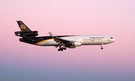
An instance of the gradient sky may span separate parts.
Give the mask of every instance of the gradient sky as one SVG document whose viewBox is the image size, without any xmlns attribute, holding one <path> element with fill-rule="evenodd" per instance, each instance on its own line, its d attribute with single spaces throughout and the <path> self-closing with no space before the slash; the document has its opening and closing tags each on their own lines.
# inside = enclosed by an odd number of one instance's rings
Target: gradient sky
<svg viewBox="0 0 135 81">
<path fill-rule="evenodd" d="M 135 81 L 135 0 L 0 0 L 0 42 L 1 40 L 0 49 L 0 81 Z M 20 37 L 16 37 L 14 34 L 15 31 L 20 31 L 20 30 L 16 22 L 18 20 L 22 20 L 30 29 L 34 30 L 38 30 L 40 36 L 47 35 L 50 30 L 54 35 L 107 35 L 112 36 L 117 40 L 113 43 L 104 46 L 104 50 L 100 50 L 100 46 L 85 46 L 79 47 L 75 49 L 68 49 L 62 52 L 58 52 L 55 47 L 43 47 L 26 44 L 18 41 Z"/>
</svg>

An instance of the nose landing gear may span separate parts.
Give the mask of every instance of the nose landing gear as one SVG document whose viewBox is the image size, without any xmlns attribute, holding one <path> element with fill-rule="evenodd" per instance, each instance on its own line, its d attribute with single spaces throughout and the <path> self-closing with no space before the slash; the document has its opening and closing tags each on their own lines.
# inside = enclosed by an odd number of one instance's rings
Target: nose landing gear
<svg viewBox="0 0 135 81">
<path fill-rule="evenodd" d="M 103 44 L 101 44 L 101 50 L 103 50 Z"/>
</svg>

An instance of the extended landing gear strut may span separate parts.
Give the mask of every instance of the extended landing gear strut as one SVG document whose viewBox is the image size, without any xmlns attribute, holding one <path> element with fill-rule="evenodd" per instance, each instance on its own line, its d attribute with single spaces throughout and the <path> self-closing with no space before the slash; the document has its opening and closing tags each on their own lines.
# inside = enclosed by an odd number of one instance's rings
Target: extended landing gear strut
<svg viewBox="0 0 135 81">
<path fill-rule="evenodd" d="M 60 48 L 57 50 L 60 51 L 66 50 L 66 48 L 64 44 L 59 45 Z"/>
<path fill-rule="evenodd" d="M 66 48 L 59 48 L 58 51 L 62 51 L 67 49 Z"/>
<path fill-rule="evenodd" d="M 101 44 L 101 50 L 103 50 L 103 44 Z"/>
<path fill-rule="evenodd" d="M 66 48 L 59 48 L 58 51 L 62 51 L 67 49 Z"/>
</svg>

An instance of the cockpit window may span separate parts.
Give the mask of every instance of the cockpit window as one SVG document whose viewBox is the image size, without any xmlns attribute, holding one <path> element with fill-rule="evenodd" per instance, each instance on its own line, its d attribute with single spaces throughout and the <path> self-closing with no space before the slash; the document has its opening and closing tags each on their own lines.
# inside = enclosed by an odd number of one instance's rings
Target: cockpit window
<svg viewBox="0 0 135 81">
<path fill-rule="evenodd" d="M 113 39 L 113 37 L 109 37 L 112 39 Z"/>
</svg>

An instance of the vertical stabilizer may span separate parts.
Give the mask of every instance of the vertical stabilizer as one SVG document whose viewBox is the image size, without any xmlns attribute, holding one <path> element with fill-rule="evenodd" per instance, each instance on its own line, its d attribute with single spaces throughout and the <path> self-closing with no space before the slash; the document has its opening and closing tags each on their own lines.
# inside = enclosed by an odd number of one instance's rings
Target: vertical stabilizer
<svg viewBox="0 0 135 81">
<path fill-rule="evenodd" d="M 18 24 L 21 30 L 21 31 L 26 32 L 30 32 L 31 30 L 21 21 L 17 21 Z"/>
</svg>

